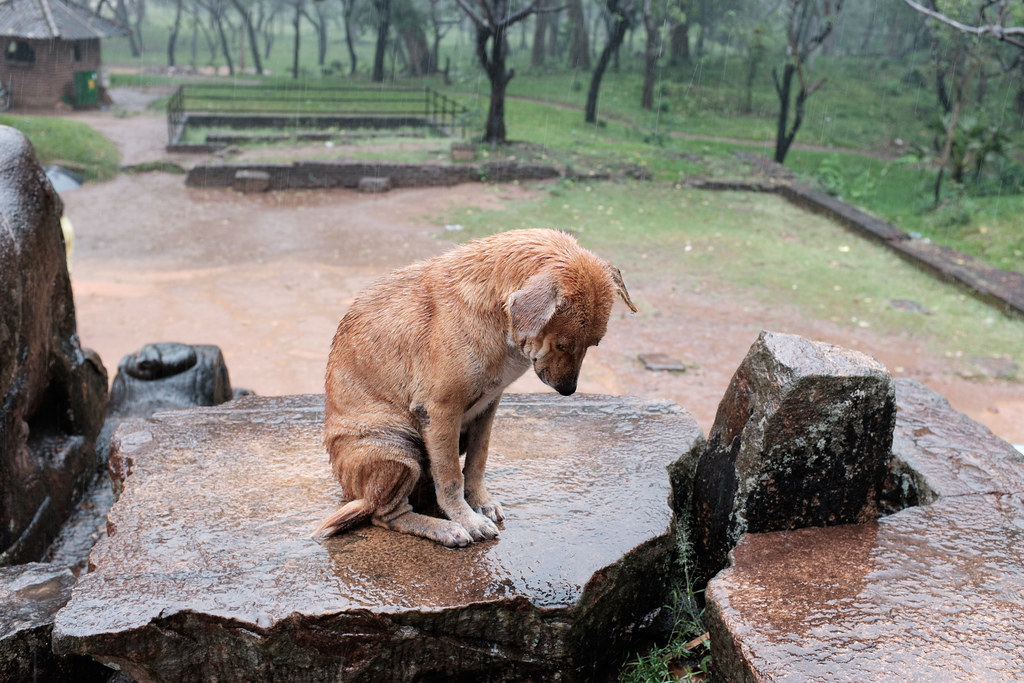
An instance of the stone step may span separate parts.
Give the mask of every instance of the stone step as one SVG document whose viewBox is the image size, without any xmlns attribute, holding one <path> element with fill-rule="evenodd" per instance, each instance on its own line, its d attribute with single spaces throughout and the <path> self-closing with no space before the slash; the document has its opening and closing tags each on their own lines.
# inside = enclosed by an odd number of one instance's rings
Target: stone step
<svg viewBox="0 0 1024 683">
<path fill-rule="evenodd" d="M 690 416 L 672 403 L 594 396 L 505 396 L 493 427 L 487 481 L 492 494 L 503 503 L 507 517 L 500 539 L 454 551 L 425 540 L 366 525 L 318 545 L 309 535 L 343 500 L 322 444 L 323 396 L 247 397 L 217 407 L 156 414 L 152 420 L 128 420 L 117 432 L 111 470 L 127 473 L 123 492 L 108 516 L 109 535 L 91 553 L 92 571 L 81 579 L 68 606 L 59 613 L 54 629 L 55 651 L 89 655 L 141 681 L 379 680 L 456 677 L 495 680 L 585 680 L 607 678 L 660 622 L 655 617 L 666 601 L 675 553 L 668 467 L 704 446 L 703 434 Z"/>
<path fill-rule="evenodd" d="M 896 380 L 897 413 L 894 441 L 894 477 L 902 479 L 910 506 L 875 523 L 745 535 L 731 554 L 731 566 L 719 573 L 707 588 L 708 622 L 716 671 L 729 680 L 849 681 L 1019 680 L 1024 668 L 1024 554 L 1024 456 L 983 427 L 952 409 L 945 399 L 918 382 Z"/>
</svg>

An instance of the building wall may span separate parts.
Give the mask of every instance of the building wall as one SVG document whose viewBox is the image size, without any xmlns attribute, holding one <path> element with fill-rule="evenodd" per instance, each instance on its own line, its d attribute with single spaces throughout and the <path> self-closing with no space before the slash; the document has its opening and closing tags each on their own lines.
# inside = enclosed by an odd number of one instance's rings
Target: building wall
<svg viewBox="0 0 1024 683">
<path fill-rule="evenodd" d="M 101 64 L 100 39 L 69 41 L 59 39 L 49 40 L 30 40 L 6 37 L 0 37 L 0 78 L 12 94 L 12 106 L 51 107 L 66 97 L 68 102 L 74 103 L 74 73 L 79 71 L 94 70 L 98 72 Z M 33 59 L 25 61 L 25 45 L 32 51 Z M 17 42 L 24 43 L 19 51 Z"/>
</svg>

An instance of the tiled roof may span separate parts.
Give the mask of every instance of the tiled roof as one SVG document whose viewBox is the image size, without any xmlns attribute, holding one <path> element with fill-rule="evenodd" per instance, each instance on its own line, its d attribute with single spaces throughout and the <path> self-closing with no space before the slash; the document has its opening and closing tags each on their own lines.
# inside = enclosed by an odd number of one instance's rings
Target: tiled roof
<svg viewBox="0 0 1024 683">
<path fill-rule="evenodd" d="M 115 22 L 98 16 L 88 8 L 65 0 L 0 0 L 0 36 L 30 39 L 47 39 L 60 38 L 66 40 L 76 40 L 126 35 L 129 30 Z"/>
</svg>

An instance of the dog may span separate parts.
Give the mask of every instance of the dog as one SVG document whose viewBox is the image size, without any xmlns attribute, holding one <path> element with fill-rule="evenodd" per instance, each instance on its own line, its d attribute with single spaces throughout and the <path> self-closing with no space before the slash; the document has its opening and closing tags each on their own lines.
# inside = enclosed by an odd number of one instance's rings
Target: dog
<svg viewBox="0 0 1024 683">
<path fill-rule="evenodd" d="M 358 296 L 337 327 L 327 364 L 324 441 L 333 471 L 349 501 L 322 523 L 313 536 L 323 539 L 369 520 L 381 527 L 430 539 L 451 548 L 498 537 L 504 511 L 487 491 L 484 480 L 491 426 L 503 390 L 532 366 L 541 381 L 565 396 L 575 393 L 583 356 L 604 336 L 614 301 L 620 296 L 632 312 L 637 311 L 617 269 L 581 247 L 570 234 L 556 230 L 533 229 L 510 231 L 478 239 L 432 259 L 399 269 Z M 444 520 L 413 511 L 410 496 L 419 483 L 431 481 Z"/>
</svg>

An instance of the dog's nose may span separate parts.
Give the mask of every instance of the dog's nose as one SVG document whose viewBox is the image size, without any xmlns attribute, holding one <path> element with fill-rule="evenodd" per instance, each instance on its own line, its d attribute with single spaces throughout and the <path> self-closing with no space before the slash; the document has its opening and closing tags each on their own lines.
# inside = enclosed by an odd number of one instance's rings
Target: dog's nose
<svg viewBox="0 0 1024 683">
<path fill-rule="evenodd" d="M 577 383 L 575 379 L 570 382 L 566 382 L 558 385 L 556 389 L 561 395 L 565 396 L 569 396 L 575 393 L 577 387 Z"/>
</svg>

